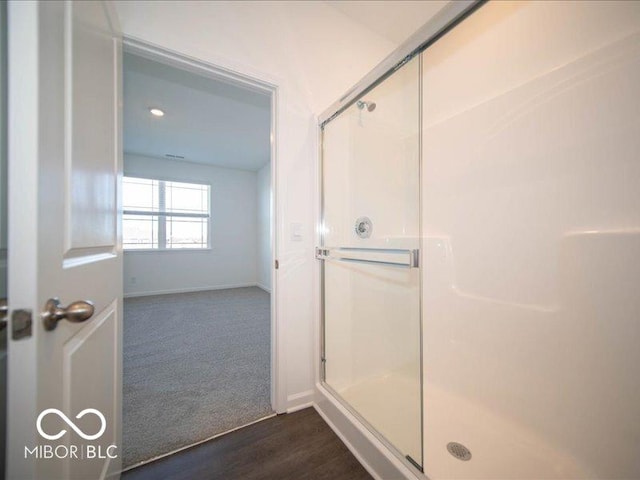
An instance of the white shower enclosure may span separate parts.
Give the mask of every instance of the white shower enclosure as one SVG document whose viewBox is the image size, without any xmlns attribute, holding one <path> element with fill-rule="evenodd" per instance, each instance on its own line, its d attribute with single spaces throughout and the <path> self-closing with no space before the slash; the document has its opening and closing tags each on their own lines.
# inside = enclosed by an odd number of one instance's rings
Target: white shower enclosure
<svg viewBox="0 0 640 480">
<path fill-rule="evenodd" d="M 321 117 L 322 209 L 317 257 L 321 262 L 322 333 L 319 408 L 368 467 L 381 478 L 532 479 L 640 478 L 640 59 L 640 1 L 456 2 L 398 51 L 394 62 L 376 71 Z M 394 462 L 382 465 L 371 452 L 375 450 Z"/>
</svg>

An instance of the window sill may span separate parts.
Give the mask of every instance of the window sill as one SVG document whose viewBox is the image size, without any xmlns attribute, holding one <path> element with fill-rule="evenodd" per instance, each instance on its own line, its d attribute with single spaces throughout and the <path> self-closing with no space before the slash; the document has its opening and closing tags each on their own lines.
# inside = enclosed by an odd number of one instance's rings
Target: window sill
<svg viewBox="0 0 640 480">
<path fill-rule="evenodd" d="M 172 249 L 123 249 L 124 254 L 131 254 L 140 253 L 144 254 L 157 253 L 182 253 L 180 252 L 189 253 L 205 253 L 212 252 L 214 248 L 208 247 L 210 248 L 194 248 Z"/>
</svg>

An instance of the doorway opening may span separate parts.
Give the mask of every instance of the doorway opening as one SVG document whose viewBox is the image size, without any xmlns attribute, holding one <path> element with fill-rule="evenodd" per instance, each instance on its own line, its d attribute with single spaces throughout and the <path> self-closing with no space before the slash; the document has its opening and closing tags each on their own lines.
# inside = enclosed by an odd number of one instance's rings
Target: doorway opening
<svg viewBox="0 0 640 480">
<path fill-rule="evenodd" d="M 123 167 L 122 232 L 124 253 L 123 404 L 123 468 L 130 468 L 275 414 L 276 408 L 275 287 L 274 262 L 275 240 L 274 150 L 276 88 L 133 42 L 125 42 L 123 65 Z"/>
</svg>

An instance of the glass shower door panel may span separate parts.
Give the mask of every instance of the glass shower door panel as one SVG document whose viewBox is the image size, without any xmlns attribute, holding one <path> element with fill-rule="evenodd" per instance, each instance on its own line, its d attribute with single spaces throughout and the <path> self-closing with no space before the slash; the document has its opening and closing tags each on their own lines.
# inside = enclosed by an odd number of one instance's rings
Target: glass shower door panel
<svg viewBox="0 0 640 480">
<path fill-rule="evenodd" d="M 324 278 L 324 309 L 325 383 L 350 407 L 402 454 L 421 464 L 422 460 L 421 430 L 420 283 L 417 255 L 419 247 L 419 61 L 415 58 L 325 126 L 323 133 L 323 218 Z"/>
</svg>

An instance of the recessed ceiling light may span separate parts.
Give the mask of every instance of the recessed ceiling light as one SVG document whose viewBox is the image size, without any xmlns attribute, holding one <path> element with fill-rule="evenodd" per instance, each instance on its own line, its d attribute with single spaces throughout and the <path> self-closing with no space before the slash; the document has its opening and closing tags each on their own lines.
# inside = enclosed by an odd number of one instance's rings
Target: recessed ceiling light
<svg viewBox="0 0 640 480">
<path fill-rule="evenodd" d="M 158 108 L 152 107 L 153 108 L 149 108 L 149 112 L 153 115 L 159 117 L 160 117 L 164 116 L 165 112 L 162 110 Z"/>
</svg>

